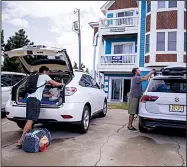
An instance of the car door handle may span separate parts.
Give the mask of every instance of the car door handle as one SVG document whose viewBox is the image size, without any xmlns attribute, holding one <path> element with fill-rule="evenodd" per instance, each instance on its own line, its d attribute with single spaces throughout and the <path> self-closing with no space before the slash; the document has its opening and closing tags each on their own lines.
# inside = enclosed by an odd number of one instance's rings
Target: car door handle
<svg viewBox="0 0 187 167">
<path fill-rule="evenodd" d="M 91 92 L 88 92 L 89 95 L 91 95 Z"/>
</svg>

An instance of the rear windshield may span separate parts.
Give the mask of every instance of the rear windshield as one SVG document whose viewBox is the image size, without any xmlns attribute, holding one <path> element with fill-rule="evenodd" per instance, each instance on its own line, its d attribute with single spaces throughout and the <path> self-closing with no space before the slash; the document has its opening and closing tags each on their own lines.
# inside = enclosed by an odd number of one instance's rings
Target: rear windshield
<svg viewBox="0 0 187 167">
<path fill-rule="evenodd" d="M 153 79 L 150 83 L 148 88 L 148 92 L 158 92 L 175 93 L 186 93 L 187 91 L 186 84 L 186 80 L 184 79 L 170 79 L 166 78 L 168 79 Z"/>
<path fill-rule="evenodd" d="M 26 62 L 30 65 L 36 64 L 37 66 L 37 62 L 43 60 L 41 61 L 53 60 L 55 63 L 55 60 L 61 60 L 63 63 L 65 61 L 64 56 L 65 55 L 53 56 L 48 56 L 34 55 L 28 55 L 23 57 Z"/>
</svg>

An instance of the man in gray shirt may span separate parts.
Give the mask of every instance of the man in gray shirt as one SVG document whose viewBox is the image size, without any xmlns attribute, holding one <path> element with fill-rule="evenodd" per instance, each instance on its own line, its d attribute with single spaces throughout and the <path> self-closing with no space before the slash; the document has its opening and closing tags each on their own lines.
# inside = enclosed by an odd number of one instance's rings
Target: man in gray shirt
<svg viewBox="0 0 187 167">
<path fill-rule="evenodd" d="M 128 130 L 136 132 L 137 130 L 132 125 L 134 119 L 134 115 L 137 114 L 138 114 L 138 108 L 139 100 L 142 94 L 142 84 L 140 84 L 144 81 L 148 80 L 149 76 L 150 78 L 151 76 L 155 71 L 156 70 L 153 70 L 146 75 L 147 76 L 142 77 L 140 76 L 141 72 L 139 68 L 134 68 L 132 69 L 133 77 L 131 81 L 131 86 L 129 98 L 128 103 L 128 109 L 129 117 Z"/>
</svg>

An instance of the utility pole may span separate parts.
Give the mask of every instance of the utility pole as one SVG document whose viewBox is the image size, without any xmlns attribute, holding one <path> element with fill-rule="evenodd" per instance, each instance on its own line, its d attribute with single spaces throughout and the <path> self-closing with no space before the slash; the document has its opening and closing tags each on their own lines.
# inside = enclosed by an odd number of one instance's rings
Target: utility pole
<svg viewBox="0 0 187 167">
<path fill-rule="evenodd" d="M 81 33 L 80 18 L 80 9 L 75 8 L 77 9 L 74 10 L 74 14 L 76 14 L 77 12 L 78 16 L 78 21 L 73 22 L 73 31 L 77 33 L 78 35 L 78 41 L 79 55 L 79 62 L 78 67 L 80 71 L 81 69 Z"/>
</svg>

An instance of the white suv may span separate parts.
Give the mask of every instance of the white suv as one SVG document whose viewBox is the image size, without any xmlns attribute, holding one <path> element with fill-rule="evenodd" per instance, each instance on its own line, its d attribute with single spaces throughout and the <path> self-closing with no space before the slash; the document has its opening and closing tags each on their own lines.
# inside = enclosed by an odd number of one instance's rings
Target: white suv
<svg viewBox="0 0 187 167">
<path fill-rule="evenodd" d="M 12 86 L 16 84 L 19 81 L 23 79 L 26 75 L 27 74 L 21 73 L 12 72 L 6 71 L 2 71 L 1 74 L 1 111 L 2 113 L 0 114 L 4 115 L 6 102 L 8 101 L 8 99 Z"/>
<path fill-rule="evenodd" d="M 82 133 L 86 133 L 89 127 L 90 119 L 96 114 L 102 116 L 100 117 L 105 117 L 107 113 L 107 100 L 106 95 L 104 91 L 89 74 L 82 72 L 73 70 L 69 57 L 65 49 L 61 49 L 48 47 L 44 46 L 29 46 L 7 52 L 8 56 L 18 56 L 24 66 L 26 71 L 34 75 L 33 71 L 37 71 L 42 65 L 47 66 L 50 70 L 49 76 L 56 81 L 65 83 L 65 87 L 61 88 L 55 88 L 50 85 L 46 85 L 41 102 L 41 110 L 38 122 L 41 123 L 57 123 L 62 122 L 78 124 L 79 130 Z M 20 128 L 24 127 L 26 119 L 26 107 L 27 93 L 24 86 L 27 79 L 27 78 L 17 83 L 12 89 L 9 101 L 7 102 L 6 107 L 7 118 L 10 120 L 15 121 Z M 47 96 L 52 92 L 55 98 Z"/>
<path fill-rule="evenodd" d="M 167 67 L 169 68 L 165 68 L 162 72 L 162 75 L 158 75 L 152 78 L 149 83 L 148 86 L 140 100 L 139 107 L 139 131 L 142 132 L 147 132 L 147 128 L 158 127 L 163 127 L 182 128 L 186 128 L 186 72 L 186 67 L 178 67 L 174 68 Z"/>
</svg>

